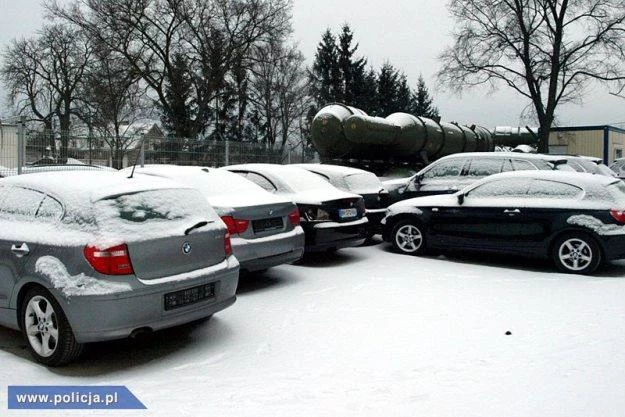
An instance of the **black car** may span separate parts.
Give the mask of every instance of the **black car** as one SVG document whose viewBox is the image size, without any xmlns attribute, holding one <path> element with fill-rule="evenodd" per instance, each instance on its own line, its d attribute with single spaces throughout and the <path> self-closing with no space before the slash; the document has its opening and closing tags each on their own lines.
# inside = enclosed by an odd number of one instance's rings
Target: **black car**
<svg viewBox="0 0 625 417">
<path fill-rule="evenodd" d="M 365 206 L 362 196 L 340 190 L 315 174 L 301 168 L 289 165 L 261 164 L 243 164 L 227 166 L 222 168 L 239 174 L 270 192 L 286 197 L 297 204 L 300 216 L 300 224 L 304 230 L 305 240 L 305 252 L 330 251 L 345 247 L 361 245 L 365 241 L 368 221 L 365 215 Z"/>
<path fill-rule="evenodd" d="M 326 164 L 296 164 L 296 166 L 303 168 L 320 176 L 339 189 L 362 196 L 365 204 L 366 212 L 366 216 L 369 222 L 368 236 L 381 233 L 381 226 L 380 222 L 384 218 L 386 210 L 390 202 L 389 194 L 377 176 L 371 172 L 357 168 Z"/>
<path fill-rule="evenodd" d="M 390 193 L 390 197 L 393 202 L 415 197 L 438 194 L 452 194 L 487 176 L 504 172 L 531 170 L 554 170 L 559 169 L 572 171 L 574 170 L 566 165 L 566 158 L 561 156 L 538 154 L 528 154 L 516 152 L 475 152 L 454 154 L 442 158 L 424 168 L 414 176 L 407 178 L 384 181 L 384 185 Z"/>
<path fill-rule="evenodd" d="M 405 200 L 390 206 L 384 221 L 383 237 L 400 253 L 419 255 L 427 249 L 493 252 L 552 259 L 562 272 L 586 274 L 592 273 L 602 262 L 625 257 L 625 184 L 620 180 L 606 176 L 572 172 L 540 171 L 525 171 L 493 175 L 454 194 L 423 197 Z"/>
</svg>

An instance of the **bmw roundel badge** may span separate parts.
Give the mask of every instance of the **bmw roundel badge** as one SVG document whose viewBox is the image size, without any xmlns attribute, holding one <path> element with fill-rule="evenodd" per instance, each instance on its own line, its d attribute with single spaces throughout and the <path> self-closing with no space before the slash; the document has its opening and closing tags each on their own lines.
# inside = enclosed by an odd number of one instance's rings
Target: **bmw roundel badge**
<svg viewBox="0 0 625 417">
<path fill-rule="evenodd" d="M 184 242 L 182 246 L 182 251 L 185 255 L 189 255 L 192 249 L 191 244 L 188 242 Z"/>
</svg>

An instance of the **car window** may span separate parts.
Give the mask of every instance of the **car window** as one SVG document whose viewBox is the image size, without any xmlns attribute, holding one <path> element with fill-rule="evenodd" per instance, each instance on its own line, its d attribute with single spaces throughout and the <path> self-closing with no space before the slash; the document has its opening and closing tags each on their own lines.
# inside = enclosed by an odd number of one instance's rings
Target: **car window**
<svg viewBox="0 0 625 417">
<path fill-rule="evenodd" d="M 535 165 L 528 161 L 519 159 L 513 159 L 512 163 L 515 171 L 530 170 L 537 170 L 537 168 Z"/>
<path fill-rule="evenodd" d="M 509 179 L 499 180 L 488 182 L 476 187 L 468 192 L 466 196 L 473 198 L 512 198 L 516 197 L 521 198 L 525 198 L 529 185 L 529 181 L 526 179 Z"/>
<path fill-rule="evenodd" d="M 502 168 L 502 172 L 509 172 L 514 170 L 512 163 L 509 159 L 505 159 Z"/>
<path fill-rule="evenodd" d="M 2 199 L 0 202 L 0 216 L 7 218 L 23 217 L 34 218 L 41 203 L 45 196 L 43 193 L 29 189 L 18 187 L 3 187 L 2 192 Z"/>
<path fill-rule="evenodd" d="M 567 163 L 567 165 L 571 167 L 577 172 L 586 172 L 586 170 L 578 162 L 570 160 L 568 160 Z"/>
<path fill-rule="evenodd" d="M 424 172 L 422 177 L 425 179 L 433 178 L 450 177 L 454 177 L 459 176 L 461 172 L 466 159 L 460 158 L 455 158 L 449 160 L 443 161 L 436 163 Z"/>
<path fill-rule="evenodd" d="M 503 160 L 499 158 L 481 158 L 479 159 L 472 159 L 468 170 L 466 175 L 469 177 L 483 177 L 495 174 L 500 173 L 502 168 Z"/>
<path fill-rule="evenodd" d="M 273 183 L 268 179 L 262 175 L 252 172 L 243 173 L 244 177 L 258 185 L 267 191 L 271 192 L 275 192 L 277 189 Z"/>
<path fill-rule="evenodd" d="M 54 220 L 59 220 L 63 215 L 64 210 L 60 202 L 50 196 L 46 196 L 41 203 L 37 212 L 36 213 L 36 217 L 41 219 L 53 221 Z"/>
<path fill-rule="evenodd" d="M 583 194 L 583 189 L 569 184 L 554 181 L 540 180 L 533 180 L 530 185 L 527 194 L 528 197 L 533 198 L 553 198 L 557 199 L 562 198 L 575 198 Z"/>
</svg>

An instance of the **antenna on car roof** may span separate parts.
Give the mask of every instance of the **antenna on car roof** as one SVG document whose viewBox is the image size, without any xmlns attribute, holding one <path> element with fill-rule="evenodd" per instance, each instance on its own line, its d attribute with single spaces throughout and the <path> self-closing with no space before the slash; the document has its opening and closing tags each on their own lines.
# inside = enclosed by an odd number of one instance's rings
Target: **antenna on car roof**
<svg viewBox="0 0 625 417">
<path fill-rule="evenodd" d="M 145 137 L 142 137 L 140 143 L 140 151 L 137 156 L 134 164 L 130 174 L 127 178 L 132 179 L 139 159 L 143 153 L 144 151 L 144 146 L 143 148 L 144 142 Z"/>
</svg>

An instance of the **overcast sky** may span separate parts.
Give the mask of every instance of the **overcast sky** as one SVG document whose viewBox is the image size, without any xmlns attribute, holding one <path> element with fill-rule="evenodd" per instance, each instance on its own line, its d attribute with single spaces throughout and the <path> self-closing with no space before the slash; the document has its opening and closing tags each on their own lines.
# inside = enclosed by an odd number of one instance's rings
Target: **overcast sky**
<svg viewBox="0 0 625 417">
<path fill-rule="evenodd" d="M 414 87 L 418 77 L 422 73 L 444 120 L 469 124 L 476 123 L 487 127 L 526 124 L 519 116 L 528 103 L 503 87 L 499 91 L 491 94 L 484 90 L 476 89 L 459 97 L 448 95 L 439 90 L 435 82 L 434 75 L 440 65 L 436 58 L 442 50 L 451 43 L 450 34 L 454 27 L 446 9 L 446 1 L 438 0 L 339 0 L 294 0 L 293 16 L 294 36 L 308 62 L 312 62 L 318 44 L 325 29 L 330 28 L 336 35 L 344 23 L 348 23 L 353 29 L 360 53 L 368 58 L 370 64 L 377 70 L 386 60 L 405 73 Z M 600 85 L 589 89 L 583 106 L 571 105 L 561 107 L 558 116 L 560 125 L 593 125 L 625 122 L 625 100 L 611 96 Z M 4 49 L 11 38 L 32 35 L 41 25 L 43 20 L 40 0 L 0 0 L 0 48 Z"/>
</svg>

